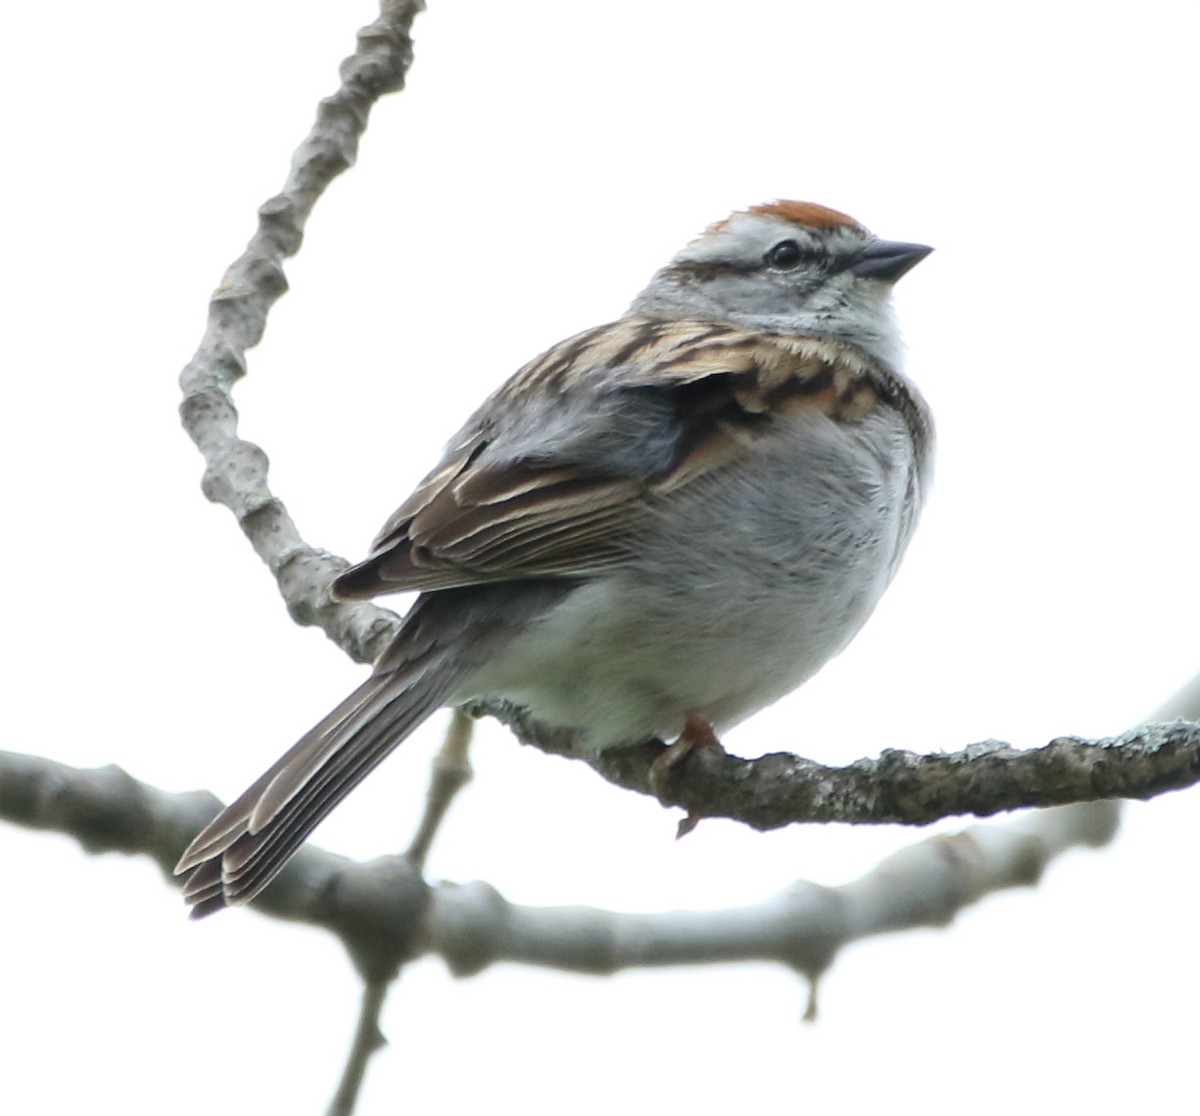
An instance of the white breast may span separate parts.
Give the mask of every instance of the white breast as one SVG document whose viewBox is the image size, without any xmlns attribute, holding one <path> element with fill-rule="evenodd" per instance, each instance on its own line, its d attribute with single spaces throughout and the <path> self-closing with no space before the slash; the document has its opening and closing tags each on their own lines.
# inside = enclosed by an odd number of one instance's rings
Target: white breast
<svg viewBox="0 0 1200 1116">
<path fill-rule="evenodd" d="M 686 711 L 695 710 L 722 731 L 794 689 L 845 647 L 870 614 L 893 575 L 914 526 L 919 498 L 913 444 L 902 419 L 888 407 L 859 422 L 843 426 L 815 409 L 800 412 L 746 463 L 703 477 L 662 501 L 656 528 L 641 535 L 631 561 L 612 574 L 584 584 L 484 670 L 456 700 L 499 696 L 529 709 L 536 722 L 579 733 L 580 750 L 590 753 L 656 736 L 671 740 L 680 732 Z"/>
</svg>

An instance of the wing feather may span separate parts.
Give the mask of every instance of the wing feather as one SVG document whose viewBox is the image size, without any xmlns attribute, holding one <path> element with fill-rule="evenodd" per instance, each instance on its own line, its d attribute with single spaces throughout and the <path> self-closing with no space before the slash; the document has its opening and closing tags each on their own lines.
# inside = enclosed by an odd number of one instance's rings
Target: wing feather
<svg viewBox="0 0 1200 1116">
<path fill-rule="evenodd" d="M 849 346 L 704 321 L 660 321 L 633 316 L 568 339 L 527 365 L 485 403 L 452 443 L 444 459 L 385 524 L 368 558 L 335 581 L 334 592 L 341 599 L 359 599 L 389 592 L 438 589 L 516 578 L 588 576 L 622 561 L 627 542 L 645 524 L 657 498 L 742 458 L 783 414 L 797 407 L 862 408 L 865 389 L 874 403 L 882 370 Z"/>
</svg>

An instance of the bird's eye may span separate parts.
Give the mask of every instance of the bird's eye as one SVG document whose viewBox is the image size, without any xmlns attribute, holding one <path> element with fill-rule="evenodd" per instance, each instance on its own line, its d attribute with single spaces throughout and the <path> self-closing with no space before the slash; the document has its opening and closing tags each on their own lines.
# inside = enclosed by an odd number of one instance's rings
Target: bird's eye
<svg viewBox="0 0 1200 1116">
<path fill-rule="evenodd" d="M 793 239 L 787 239 L 776 244 L 768 250 L 765 257 L 766 263 L 772 267 L 786 270 L 795 268 L 803 261 L 805 254 L 799 243 Z"/>
</svg>

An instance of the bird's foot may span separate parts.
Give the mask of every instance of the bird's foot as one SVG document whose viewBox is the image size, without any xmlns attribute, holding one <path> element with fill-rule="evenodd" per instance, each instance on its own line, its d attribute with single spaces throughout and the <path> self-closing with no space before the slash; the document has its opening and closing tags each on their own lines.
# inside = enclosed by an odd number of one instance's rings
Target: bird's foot
<svg viewBox="0 0 1200 1116">
<path fill-rule="evenodd" d="M 694 711 L 688 711 L 685 716 L 684 728 L 675 742 L 668 746 L 652 763 L 650 769 L 650 782 L 655 794 L 664 805 L 668 804 L 665 796 L 667 783 L 673 769 L 698 747 L 713 747 L 724 750 L 710 723 Z M 679 823 L 676 833 L 676 839 L 683 837 L 696 828 L 703 816 L 690 812 Z"/>
</svg>

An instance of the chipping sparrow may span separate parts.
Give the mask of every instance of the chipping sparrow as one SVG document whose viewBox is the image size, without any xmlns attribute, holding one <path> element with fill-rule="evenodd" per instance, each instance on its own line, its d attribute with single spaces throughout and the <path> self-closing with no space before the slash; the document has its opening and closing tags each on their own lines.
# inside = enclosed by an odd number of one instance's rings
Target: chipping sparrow
<svg viewBox="0 0 1200 1116">
<path fill-rule="evenodd" d="M 795 688 L 844 648 L 869 615 L 895 572 L 917 519 L 929 480 L 933 435 L 926 404 L 900 372 L 900 343 L 888 300 L 892 284 L 930 252 L 926 246 L 877 240 L 854 220 L 819 205 L 783 201 L 736 213 L 709 228 L 655 275 L 622 319 L 569 338 L 530 362 L 489 398 L 452 440 L 442 461 L 382 528 L 369 557 L 333 582 L 333 596 L 347 601 L 414 589 L 422 592 L 368 680 L 305 736 L 194 840 L 179 864 L 196 917 L 256 896 L 332 808 L 437 707 L 499 697 L 526 709 L 535 723 L 570 735 L 581 755 L 706 728 L 724 730 Z"/>
</svg>

